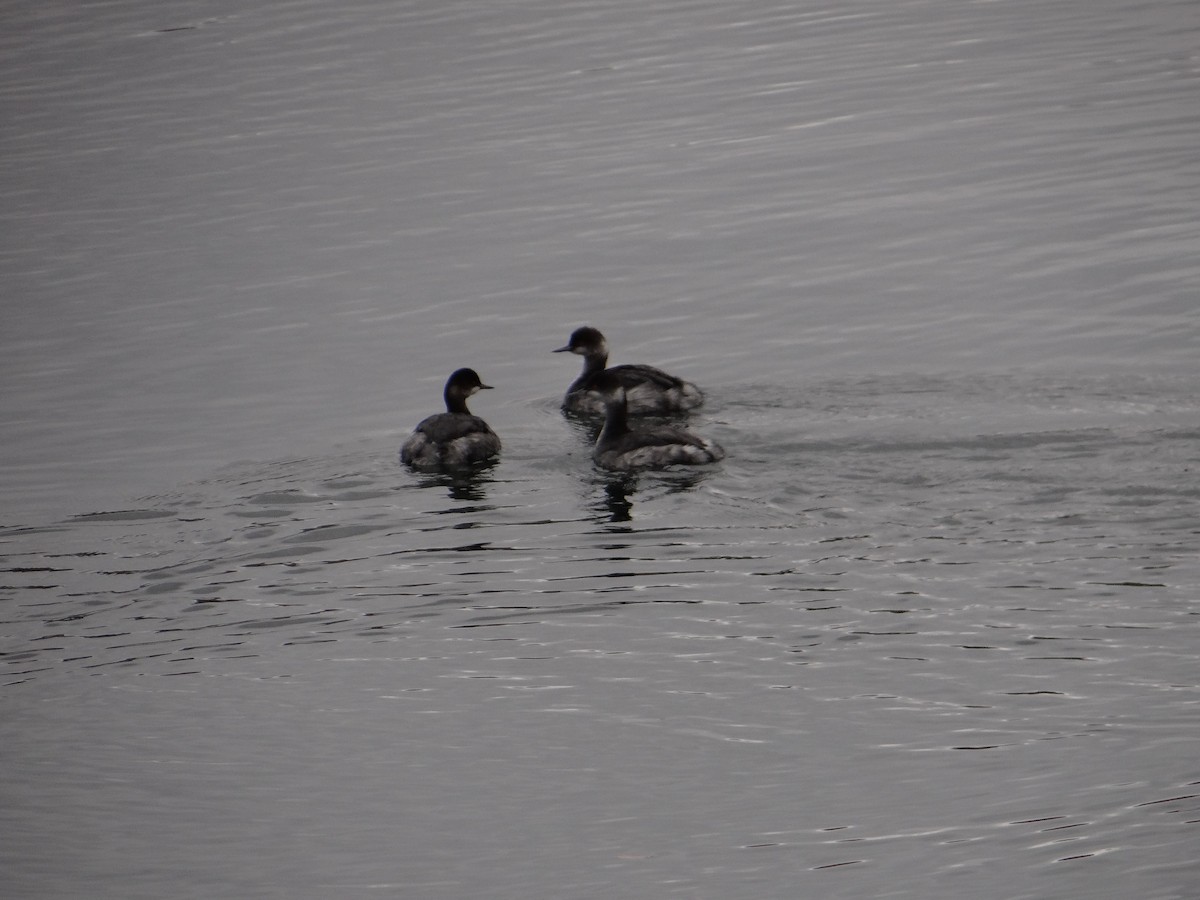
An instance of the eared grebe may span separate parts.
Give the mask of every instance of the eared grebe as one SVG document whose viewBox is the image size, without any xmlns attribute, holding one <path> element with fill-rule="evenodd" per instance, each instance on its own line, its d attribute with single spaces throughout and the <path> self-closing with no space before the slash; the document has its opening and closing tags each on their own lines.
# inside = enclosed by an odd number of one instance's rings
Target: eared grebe
<svg viewBox="0 0 1200 900">
<path fill-rule="evenodd" d="M 593 450 L 593 460 L 603 468 L 626 471 L 649 468 L 660 468 L 675 464 L 695 465 L 716 462 L 724 457 L 724 450 L 713 441 L 701 438 L 681 429 L 667 426 L 656 426 L 631 431 L 627 421 L 627 391 L 617 378 L 605 373 L 597 379 L 596 388 L 604 399 L 606 410 L 604 425 Z"/>
<path fill-rule="evenodd" d="M 586 326 L 576 329 L 571 335 L 568 344 L 553 352 L 570 352 L 584 357 L 583 373 L 569 386 L 562 407 L 570 412 L 586 415 L 602 415 L 605 410 L 605 402 L 596 386 L 596 379 L 603 374 L 614 377 L 625 390 L 629 414 L 669 415 L 689 411 L 703 403 L 703 394 L 697 386 L 648 365 L 623 365 L 607 368 L 608 348 L 603 334 L 595 328 Z"/>
<path fill-rule="evenodd" d="M 455 370 L 446 383 L 444 397 L 447 412 L 431 415 L 421 421 L 402 447 L 400 453 L 401 461 L 416 468 L 426 469 L 462 466 L 483 462 L 498 456 L 501 447 L 500 440 L 483 419 L 471 414 L 466 405 L 467 398 L 482 389 L 492 389 L 489 385 L 483 384 L 476 372 L 469 368 Z"/>
</svg>

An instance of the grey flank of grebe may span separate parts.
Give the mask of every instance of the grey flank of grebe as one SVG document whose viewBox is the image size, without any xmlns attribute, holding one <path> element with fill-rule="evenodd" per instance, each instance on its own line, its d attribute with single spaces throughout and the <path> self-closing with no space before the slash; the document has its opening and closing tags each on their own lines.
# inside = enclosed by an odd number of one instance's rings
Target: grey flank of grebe
<svg viewBox="0 0 1200 900">
<path fill-rule="evenodd" d="M 724 458 L 724 450 L 713 441 L 699 437 L 679 428 L 662 425 L 633 429 L 628 425 L 627 392 L 618 379 L 606 374 L 597 379 L 596 388 L 604 399 L 606 409 L 604 425 L 593 449 L 593 460 L 602 468 L 621 471 L 661 468 L 677 464 L 694 465 L 713 463 Z"/>
<path fill-rule="evenodd" d="M 569 352 L 584 357 L 583 373 L 569 386 L 562 407 L 572 413 L 595 416 L 604 415 L 605 402 L 596 386 L 597 379 L 602 375 L 614 377 L 625 390 L 629 414 L 667 416 L 686 412 L 699 406 L 703 401 L 703 394 L 697 386 L 648 365 L 619 365 L 607 369 L 608 347 L 602 332 L 592 327 L 584 326 L 573 331 L 567 345 L 553 352 Z"/>
<path fill-rule="evenodd" d="M 422 420 L 401 448 L 400 457 L 403 463 L 419 469 L 436 469 L 448 467 L 463 467 L 488 461 L 498 456 L 501 448 L 500 440 L 483 419 L 470 413 L 466 405 L 467 398 L 482 389 L 490 389 L 473 369 L 461 368 L 454 372 L 445 385 L 444 398 L 447 411 L 429 416 Z"/>
</svg>

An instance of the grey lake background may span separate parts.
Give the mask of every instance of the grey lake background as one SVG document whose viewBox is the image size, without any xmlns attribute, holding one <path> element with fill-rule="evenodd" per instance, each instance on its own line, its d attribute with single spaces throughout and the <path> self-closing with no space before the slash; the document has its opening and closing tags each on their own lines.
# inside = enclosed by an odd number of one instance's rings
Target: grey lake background
<svg viewBox="0 0 1200 900">
<path fill-rule="evenodd" d="M 1193 898 L 1200 895 L 1199 573 L 1200 6 L 1163 0 L 540 2 L 112 2 L 6 4 L 0 12 L 0 450 L 0 895 L 16 898 L 885 898 Z M 607 333 L 617 362 L 650 361 L 702 384 L 709 400 L 690 425 L 726 445 L 728 460 L 709 471 L 611 478 L 593 470 L 584 435 L 557 410 L 578 361 L 549 353 L 586 321 Z M 462 364 L 497 387 L 472 402 L 505 441 L 502 461 L 472 479 L 413 475 L 397 465 L 396 447 Z"/>
</svg>

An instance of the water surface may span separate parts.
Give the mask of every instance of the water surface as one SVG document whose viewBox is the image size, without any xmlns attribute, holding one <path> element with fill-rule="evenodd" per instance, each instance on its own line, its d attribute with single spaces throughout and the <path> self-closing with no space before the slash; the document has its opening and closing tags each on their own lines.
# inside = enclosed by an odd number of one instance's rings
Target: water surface
<svg viewBox="0 0 1200 900">
<path fill-rule="evenodd" d="M 1196 16 L 1189 4 L 1159 2 L 744 4 L 295 2 L 36 7 L 3 12 L 1 417 L 5 421 L 0 612 L 0 889 L 18 897 L 790 898 L 797 897 L 1192 898 L 1200 776 L 1195 763 L 1200 432 L 1196 369 Z M 556 408 L 578 362 L 549 352 L 585 321 L 606 331 L 617 361 L 652 361 L 702 384 L 710 398 L 690 426 L 724 444 L 729 459 L 708 470 L 614 479 L 593 469 L 583 437 Z M 469 479 L 413 475 L 397 465 L 397 446 L 461 364 L 498 387 L 472 400 L 505 441 L 501 462 Z"/>
</svg>

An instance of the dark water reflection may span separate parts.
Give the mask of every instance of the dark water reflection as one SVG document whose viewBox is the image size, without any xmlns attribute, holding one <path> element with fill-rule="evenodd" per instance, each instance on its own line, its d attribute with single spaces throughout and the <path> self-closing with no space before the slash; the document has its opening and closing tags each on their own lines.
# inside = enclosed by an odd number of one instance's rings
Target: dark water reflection
<svg viewBox="0 0 1200 900">
<path fill-rule="evenodd" d="M 678 468 L 669 471 L 648 473 L 598 473 L 593 480 L 603 490 L 603 498 L 594 506 L 604 520 L 614 524 L 632 522 L 634 518 L 634 500 L 639 491 L 652 497 L 660 497 L 694 490 L 713 474 L 709 469 L 699 470 Z"/>
<path fill-rule="evenodd" d="M 446 490 L 450 500 L 480 502 L 487 498 L 488 488 L 492 482 L 495 463 L 469 468 L 433 473 L 420 473 L 417 477 L 417 484 L 423 488 L 442 488 Z M 469 511 L 458 507 L 457 512 Z M 489 508 L 481 506 L 480 512 Z"/>
<path fill-rule="evenodd" d="M 598 505 L 597 509 L 608 516 L 609 521 L 613 523 L 620 523 L 632 521 L 633 504 L 630 498 L 636 489 L 636 477 L 625 475 L 614 475 L 605 481 L 603 486 L 604 492 L 604 500 L 602 505 Z"/>
</svg>

